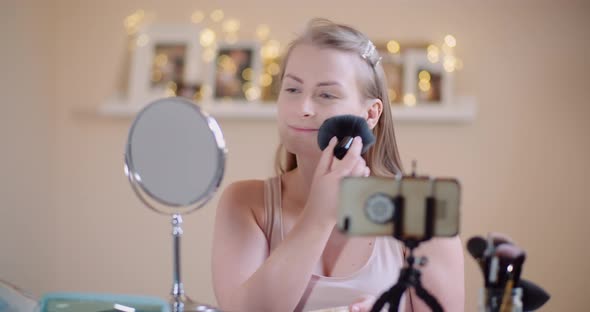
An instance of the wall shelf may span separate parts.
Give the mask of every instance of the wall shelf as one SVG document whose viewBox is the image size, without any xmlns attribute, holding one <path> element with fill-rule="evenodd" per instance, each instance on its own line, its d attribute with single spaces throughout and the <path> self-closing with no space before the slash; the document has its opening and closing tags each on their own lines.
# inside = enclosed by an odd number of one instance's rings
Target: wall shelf
<svg viewBox="0 0 590 312">
<path fill-rule="evenodd" d="M 463 123 L 472 122 L 476 116 L 476 102 L 474 97 L 468 96 L 456 96 L 453 102 L 445 105 L 437 104 L 423 104 L 412 107 L 406 106 L 393 106 L 392 113 L 395 120 L 417 122 L 430 122 Z M 270 120 L 274 119 L 276 115 L 276 107 L 273 103 L 257 102 L 235 101 L 205 102 L 200 104 L 204 111 L 216 118 L 223 119 L 247 119 Z M 96 112 L 99 116 L 121 118 L 132 118 L 141 110 L 143 106 L 134 105 L 125 100 L 123 97 L 113 97 L 99 106 Z"/>
</svg>

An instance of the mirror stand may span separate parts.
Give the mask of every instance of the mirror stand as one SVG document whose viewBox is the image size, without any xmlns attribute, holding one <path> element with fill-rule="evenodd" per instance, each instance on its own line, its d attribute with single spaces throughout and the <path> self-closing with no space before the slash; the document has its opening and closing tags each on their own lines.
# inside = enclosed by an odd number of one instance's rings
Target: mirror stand
<svg viewBox="0 0 590 312">
<path fill-rule="evenodd" d="M 172 308 L 172 312 L 195 311 L 216 311 L 209 306 L 200 304 L 194 301 L 187 296 L 185 294 L 181 276 L 181 251 L 181 237 L 183 233 L 182 226 L 183 220 L 181 214 L 173 214 L 171 223 L 172 225 L 173 247 L 173 282 L 171 294 L 172 296 L 170 302 Z"/>
<path fill-rule="evenodd" d="M 180 243 L 181 237 L 183 233 L 181 225 L 183 220 L 180 214 L 174 214 L 172 218 L 173 251 L 173 284 L 171 293 L 173 297 L 173 302 L 175 309 L 179 307 L 181 311 L 183 307 L 184 292 L 184 288 L 181 280 L 180 265 Z"/>
</svg>

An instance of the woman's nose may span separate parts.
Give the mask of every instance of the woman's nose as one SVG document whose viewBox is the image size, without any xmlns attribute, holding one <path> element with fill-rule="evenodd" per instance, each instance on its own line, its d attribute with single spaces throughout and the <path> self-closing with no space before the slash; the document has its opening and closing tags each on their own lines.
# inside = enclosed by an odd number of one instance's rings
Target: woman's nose
<svg viewBox="0 0 590 312">
<path fill-rule="evenodd" d="M 314 106 L 312 100 L 308 98 L 303 98 L 300 104 L 300 116 L 303 117 L 310 117 L 314 115 L 315 115 Z"/>
</svg>

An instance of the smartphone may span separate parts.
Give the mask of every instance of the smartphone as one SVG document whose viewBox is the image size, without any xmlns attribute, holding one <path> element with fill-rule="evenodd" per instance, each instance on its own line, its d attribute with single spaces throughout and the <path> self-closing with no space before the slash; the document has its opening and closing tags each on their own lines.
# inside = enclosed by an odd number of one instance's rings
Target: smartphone
<svg viewBox="0 0 590 312">
<path fill-rule="evenodd" d="M 411 239 L 420 241 L 433 237 L 451 237 L 459 234 L 460 212 L 460 184 L 456 178 L 439 178 L 407 176 L 397 178 L 373 177 L 346 177 L 341 180 L 338 211 L 338 228 L 343 232 L 353 236 L 392 236 L 402 240 Z"/>
</svg>

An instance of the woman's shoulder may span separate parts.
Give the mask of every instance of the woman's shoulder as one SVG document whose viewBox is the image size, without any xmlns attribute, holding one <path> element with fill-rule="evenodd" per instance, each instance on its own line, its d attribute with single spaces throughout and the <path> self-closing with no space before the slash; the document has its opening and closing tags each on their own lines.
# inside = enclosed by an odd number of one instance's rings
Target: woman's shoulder
<svg viewBox="0 0 590 312">
<path fill-rule="evenodd" d="M 224 188 L 223 193 L 226 196 L 246 196 L 251 194 L 252 192 L 261 191 L 263 190 L 264 180 L 251 179 L 249 180 L 243 180 L 235 181 L 231 183 Z"/>
<path fill-rule="evenodd" d="M 264 213 L 264 203 L 265 180 L 250 179 L 252 180 L 242 180 L 233 182 L 227 186 L 225 188 L 222 193 L 218 209 L 228 209 L 235 213 L 234 216 L 248 214 L 253 215 L 256 221 L 262 229 L 262 225 Z"/>
</svg>

